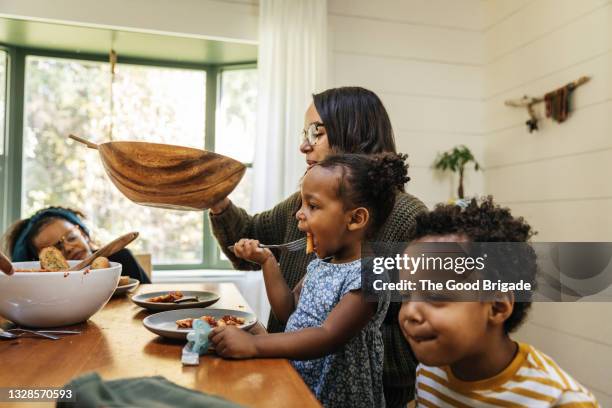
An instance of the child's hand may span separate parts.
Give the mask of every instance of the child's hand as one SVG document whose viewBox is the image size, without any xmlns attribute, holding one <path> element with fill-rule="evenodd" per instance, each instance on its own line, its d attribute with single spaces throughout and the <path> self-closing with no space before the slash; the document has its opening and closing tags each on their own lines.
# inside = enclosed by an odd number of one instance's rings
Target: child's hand
<svg viewBox="0 0 612 408">
<path fill-rule="evenodd" d="M 215 353 L 223 357 L 240 359 L 256 357 L 257 353 L 254 336 L 234 326 L 224 326 L 215 328 L 208 337 L 215 346 Z"/>
<path fill-rule="evenodd" d="M 255 263 L 262 265 L 269 259 L 274 259 L 274 255 L 272 253 L 269 249 L 259 248 L 259 240 L 242 239 L 234 245 L 234 252 L 237 257 L 242 258 Z"/>
</svg>

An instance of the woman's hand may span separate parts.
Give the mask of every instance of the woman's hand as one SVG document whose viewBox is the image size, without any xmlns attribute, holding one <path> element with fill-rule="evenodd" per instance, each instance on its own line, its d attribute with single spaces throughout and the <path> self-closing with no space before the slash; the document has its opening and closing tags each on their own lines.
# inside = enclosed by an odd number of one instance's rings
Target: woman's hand
<svg viewBox="0 0 612 408">
<path fill-rule="evenodd" d="M 213 215 L 217 215 L 223 212 L 229 205 L 231 201 L 227 197 L 222 200 L 210 206 L 210 211 Z"/>
<path fill-rule="evenodd" d="M 237 257 L 253 262 L 263 266 L 266 261 L 275 259 L 273 253 L 268 249 L 258 247 L 260 241 L 256 240 L 246 239 L 242 239 L 235 244 L 234 245 L 234 252 Z"/>
<path fill-rule="evenodd" d="M 257 349 L 255 345 L 255 341 L 254 336 L 234 326 L 223 326 L 215 328 L 210 334 L 209 338 L 214 345 L 216 354 L 226 358 L 232 358 L 239 359 L 252 358 L 257 356 Z"/>
</svg>

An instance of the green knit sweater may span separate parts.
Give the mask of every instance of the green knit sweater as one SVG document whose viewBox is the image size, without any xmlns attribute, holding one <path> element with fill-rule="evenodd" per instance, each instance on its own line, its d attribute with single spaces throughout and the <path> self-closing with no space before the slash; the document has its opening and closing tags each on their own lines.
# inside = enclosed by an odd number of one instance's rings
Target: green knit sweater
<svg viewBox="0 0 612 408">
<path fill-rule="evenodd" d="M 219 244 L 237 270 L 258 270 L 260 266 L 236 257 L 227 247 L 242 238 L 256 239 L 265 244 L 279 244 L 303 238 L 306 234 L 298 229 L 295 215 L 301 205 L 301 193 L 297 192 L 270 210 L 252 216 L 232 203 L 222 213 L 215 215 L 209 213 L 214 234 Z M 408 344 L 401 332 L 398 323 L 398 315 L 401 304 L 394 301 L 390 306 L 383 325 L 381 329 L 385 345 L 384 380 L 385 387 L 412 387 L 415 379 L 416 361 Z M 408 234 L 415 222 L 416 215 L 427 210 L 424 204 L 414 196 L 406 193 L 398 193 L 393 211 L 383 227 L 379 229 L 372 241 L 387 242 L 408 242 L 411 238 Z M 290 288 L 294 288 L 306 273 L 308 263 L 314 259 L 314 254 L 307 255 L 304 251 L 275 253 L 280 264 L 280 268 Z M 284 325 L 271 313 L 267 328 L 271 332 L 284 332 Z"/>
</svg>

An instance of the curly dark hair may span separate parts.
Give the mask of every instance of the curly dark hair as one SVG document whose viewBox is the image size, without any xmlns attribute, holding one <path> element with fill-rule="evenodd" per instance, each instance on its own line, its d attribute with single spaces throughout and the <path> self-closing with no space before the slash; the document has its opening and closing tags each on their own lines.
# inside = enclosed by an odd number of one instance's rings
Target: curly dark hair
<svg viewBox="0 0 612 408">
<path fill-rule="evenodd" d="M 454 204 L 438 204 L 433 211 L 420 214 L 416 219 L 416 223 L 413 229 L 414 240 L 428 236 L 435 236 L 455 234 L 465 236 L 472 242 L 482 243 L 489 242 L 528 242 L 536 233 L 528 223 L 521 217 L 512 216 L 510 209 L 499 206 L 493 200 L 492 196 L 488 196 L 479 201 L 473 198 L 465 208 Z M 532 284 L 532 288 L 536 288 L 536 275 L 537 267 L 535 250 L 529 245 L 496 245 L 486 247 L 489 255 L 494 252 L 487 262 L 487 273 L 498 278 L 510 277 L 514 280 L 523 280 Z M 504 332 L 509 333 L 517 329 L 525 319 L 531 306 L 530 296 L 529 301 L 525 299 L 515 302 L 512 314 L 504 323 Z"/>
<path fill-rule="evenodd" d="M 331 154 L 316 165 L 330 169 L 339 169 L 341 173 L 337 193 L 343 201 L 345 208 L 366 207 L 370 213 L 371 219 L 366 232 L 369 237 L 381 226 L 382 226 L 393 209 L 397 193 L 403 190 L 404 186 L 410 179 L 408 175 L 407 155 L 394 153 L 382 153 L 373 155 L 355 154 Z"/>
</svg>

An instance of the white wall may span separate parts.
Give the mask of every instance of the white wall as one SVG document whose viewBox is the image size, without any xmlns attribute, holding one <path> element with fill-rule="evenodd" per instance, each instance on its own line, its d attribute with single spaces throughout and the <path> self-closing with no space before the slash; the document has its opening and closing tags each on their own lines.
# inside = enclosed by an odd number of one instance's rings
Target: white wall
<svg viewBox="0 0 612 408">
<path fill-rule="evenodd" d="M 399 150 L 409 154 L 411 180 L 407 189 L 430 206 L 456 196 L 456 180 L 449 175 L 439 176 L 430 170 L 437 153 L 463 143 L 471 148 L 478 160 L 482 160 L 484 151 L 482 95 L 483 62 L 482 9 L 480 0 L 436 0 L 430 1 L 408 0 L 328 0 L 329 13 L 331 60 L 330 86 L 358 85 L 371 89 L 379 95 L 389 112 L 396 135 Z M 466 194 L 483 194 L 483 174 L 469 171 L 467 175 Z"/>
<path fill-rule="evenodd" d="M 538 241 L 612 241 L 612 184 L 609 180 L 612 168 L 612 2 L 607 0 L 489 0 L 483 3 L 486 23 L 484 32 L 485 60 L 484 78 L 485 190 L 502 203 L 512 208 L 514 214 L 523 215 L 539 232 Z M 570 304 L 540 304 L 535 304 L 528 322 L 517 334 L 518 338 L 533 344 L 550 355 L 564 368 L 595 393 L 603 406 L 612 406 L 612 323 L 612 303 Z M 583 75 L 592 76 L 592 81 L 574 91 L 574 111 L 565 123 L 559 124 L 547 119 L 540 120 L 540 132 L 529 134 L 524 124 L 527 118 L 526 110 L 504 106 L 504 100 L 518 98 L 524 95 L 539 96 L 578 78 Z M 543 105 L 537 111 L 543 117 Z"/>
</svg>

